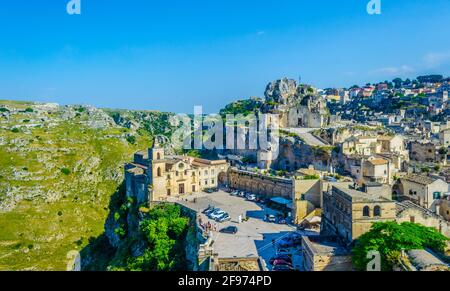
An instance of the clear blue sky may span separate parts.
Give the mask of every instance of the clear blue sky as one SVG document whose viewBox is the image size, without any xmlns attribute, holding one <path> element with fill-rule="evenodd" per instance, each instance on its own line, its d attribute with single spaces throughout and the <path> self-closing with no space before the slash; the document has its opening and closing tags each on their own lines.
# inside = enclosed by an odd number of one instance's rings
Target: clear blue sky
<svg viewBox="0 0 450 291">
<path fill-rule="evenodd" d="M 0 2 L 0 99 L 11 99 L 56 102 L 63 104 L 90 104 L 103 107 L 158 110 L 191 113 L 194 105 L 203 105 L 206 112 L 215 112 L 230 101 L 255 96 L 262 96 L 267 82 L 286 76 L 296 78 L 301 74 L 303 81 L 320 87 L 348 86 L 402 77 L 414 77 L 420 74 L 433 73 L 450 74 L 450 0 L 382 0 L 382 16 L 371 16 L 366 13 L 367 0 L 96 0 L 82 0 L 82 16 L 69 16 L 64 9 L 68 0 L 13 0 Z"/>
</svg>

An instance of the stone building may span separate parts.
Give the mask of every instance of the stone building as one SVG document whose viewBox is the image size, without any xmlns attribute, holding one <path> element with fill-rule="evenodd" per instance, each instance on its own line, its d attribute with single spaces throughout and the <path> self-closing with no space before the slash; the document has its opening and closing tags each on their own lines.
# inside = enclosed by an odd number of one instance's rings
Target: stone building
<svg viewBox="0 0 450 291">
<path fill-rule="evenodd" d="M 444 181 L 440 179 L 424 175 L 414 174 L 409 174 L 404 177 L 400 178 L 397 182 L 395 186 L 397 193 L 394 193 L 395 196 L 399 197 L 400 200 L 410 200 L 418 205 L 431 210 L 436 211 L 436 202 L 440 200 L 448 190 L 448 184 Z"/>
<path fill-rule="evenodd" d="M 172 196 L 176 196 L 199 192 L 209 188 L 216 188 L 219 184 L 221 179 L 226 179 L 226 175 L 229 165 L 225 160 L 221 160 L 213 161 L 185 156 L 166 156 L 164 149 L 156 140 L 153 147 L 149 149 L 147 153 L 142 151 L 135 154 L 133 163 L 125 164 L 125 175 L 127 196 L 137 198 L 138 203 L 149 201 L 163 201 Z"/>
<path fill-rule="evenodd" d="M 433 228 L 445 236 L 450 237 L 450 222 L 446 221 L 444 217 L 436 214 L 436 213 L 424 208 L 419 206 L 411 201 L 404 201 L 396 204 L 396 220 L 398 223 L 409 222 L 420 224 L 424 226 Z"/>
<path fill-rule="evenodd" d="M 342 144 L 342 153 L 346 155 L 371 155 L 383 153 L 396 153 L 407 158 L 408 156 L 408 151 L 406 150 L 404 138 L 398 135 L 392 136 L 381 135 L 379 136 L 353 136 L 345 140 Z"/>
<path fill-rule="evenodd" d="M 446 162 L 446 158 L 440 154 L 441 145 L 439 143 L 423 140 L 418 141 L 413 141 L 409 144 L 410 160 L 413 161 L 425 163 L 441 163 Z"/>
<path fill-rule="evenodd" d="M 393 165 L 392 160 L 384 157 L 380 155 L 372 156 L 349 156 L 345 161 L 344 166 L 347 171 L 349 171 L 359 185 L 372 182 L 388 184 L 392 183 L 394 174 L 399 171 Z"/>
<path fill-rule="evenodd" d="M 450 221 L 450 200 L 445 200 L 443 199 L 438 202 L 438 208 L 440 210 L 436 212 L 443 217 L 446 221 Z"/>
<path fill-rule="evenodd" d="M 317 93 L 317 90 L 311 86 L 305 85 L 298 85 L 295 80 L 285 78 L 270 83 L 267 87 L 265 92 L 266 102 L 266 106 L 262 110 L 266 113 L 278 114 L 280 117 L 280 127 L 285 128 L 307 127 L 312 128 L 320 128 L 329 125 L 331 117 L 328 110 L 326 99 Z"/>
<path fill-rule="evenodd" d="M 349 187 L 345 187 L 333 186 L 331 191 L 324 193 L 323 202 L 323 212 L 321 233 L 327 235 L 338 235 L 345 243 L 349 244 L 363 234 L 369 231 L 374 222 L 395 221 L 396 217 L 396 206 L 394 201 L 385 197 L 375 194 L 371 194 L 356 190 Z"/>
<path fill-rule="evenodd" d="M 325 236 L 310 236 L 312 237 L 302 236 L 302 252 L 303 264 L 302 266 L 305 271 L 350 271 L 353 269 L 352 264 L 352 260 L 350 252 L 348 249 L 341 245 L 339 238 L 334 236 L 327 237 Z"/>
</svg>

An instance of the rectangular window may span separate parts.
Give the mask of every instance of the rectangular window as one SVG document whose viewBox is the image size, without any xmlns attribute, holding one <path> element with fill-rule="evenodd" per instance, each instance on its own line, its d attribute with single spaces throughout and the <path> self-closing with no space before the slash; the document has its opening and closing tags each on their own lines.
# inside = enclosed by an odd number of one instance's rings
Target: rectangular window
<svg viewBox="0 0 450 291">
<path fill-rule="evenodd" d="M 439 192 L 434 192 L 433 195 L 433 199 L 441 199 L 441 193 Z"/>
</svg>

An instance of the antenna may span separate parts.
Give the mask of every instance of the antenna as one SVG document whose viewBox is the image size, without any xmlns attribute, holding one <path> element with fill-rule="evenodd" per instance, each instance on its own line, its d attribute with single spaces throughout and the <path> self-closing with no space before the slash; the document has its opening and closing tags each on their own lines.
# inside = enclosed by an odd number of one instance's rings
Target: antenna
<svg viewBox="0 0 450 291">
<path fill-rule="evenodd" d="M 301 85 L 302 79 L 301 75 L 299 75 L 299 85 Z"/>
</svg>

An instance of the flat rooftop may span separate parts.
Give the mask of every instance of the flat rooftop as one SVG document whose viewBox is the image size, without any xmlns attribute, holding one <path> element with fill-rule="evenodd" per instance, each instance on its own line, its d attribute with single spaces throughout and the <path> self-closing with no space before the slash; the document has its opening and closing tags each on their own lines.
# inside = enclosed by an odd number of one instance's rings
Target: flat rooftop
<svg viewBox="0 0 450 291">
<path fill-rule="evenodd" d="M 389 202 L 390 200 L 386 198 L 379 195 L 373 194 L 371 194 L 354 189 L 347 186 L 333 186 L 333 191 L 338 191 L 345 195 L 349 196 L 353 202 Z"/>
<path fill-rule="evenodd" d="M 344 256 L 349 255 L 349 251 L 342 245 L 340 243 L 337 237 L 321 236 L 313 236 L 309 237 L 305 236 L 304 235 L 303 240 L 306 245 L 303 247 L 307 247 L 316 255 L 326 255 L 330 254 Z"/>
</svg>

